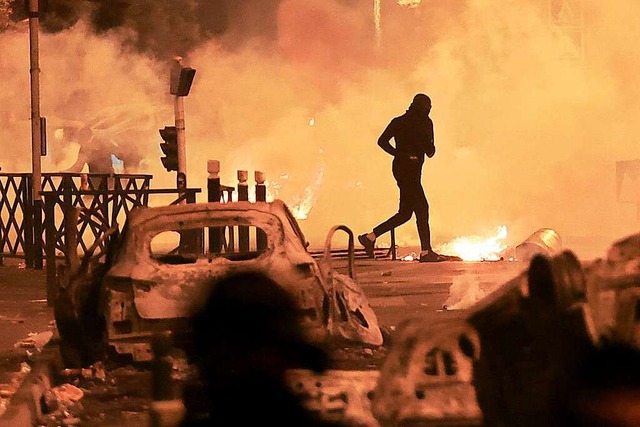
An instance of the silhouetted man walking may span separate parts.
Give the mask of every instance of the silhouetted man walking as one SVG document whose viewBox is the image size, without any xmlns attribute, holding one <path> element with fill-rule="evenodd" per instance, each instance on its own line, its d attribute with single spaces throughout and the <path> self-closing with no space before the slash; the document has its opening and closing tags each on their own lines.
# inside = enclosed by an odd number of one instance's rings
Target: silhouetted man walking
<svg viewBox="0 0 640 427">
<path fill-rule="evenodd" d="M 393 119 L 382 133 L 378 140 L 378 145 L 385 151 L 393 156 L 392 172 L 400 191 L 399 209 L 397 213 L 374 228 L 372 232 L 358 236 L 358 240 L 363 246 L 368 256 L 374 258 L 375 238 L 407 222 L 415 212 L 418 232 L 421 244 L 420 262 L 432 262 L 443 261 L 447 258 L 432 251 L 429 222 L 429 206 L 421 182 L 421 174 L 425 156 L 430 158 L 434 156 L 435 151 L 433 123 L 429 116 L 432 105 L 431 100 L 427 95 L 419 93 L 414 98 L 407 111 L 402 115 Z M 392 137 L 395 142 L 395 148 L 390 142 Z"/>
</svg>

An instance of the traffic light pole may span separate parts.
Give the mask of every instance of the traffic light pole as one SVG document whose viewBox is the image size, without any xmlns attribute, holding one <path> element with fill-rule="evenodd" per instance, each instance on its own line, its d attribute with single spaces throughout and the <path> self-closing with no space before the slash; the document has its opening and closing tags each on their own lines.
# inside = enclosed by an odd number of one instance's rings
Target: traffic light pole
<svg viewBox="0 0 640 427">
<path fill-rule="evenodd" d="M 187 176 L 186 161 L 186 146 L 185 129 L 184 106 L 184 97 L 176 95 L 174 103 L 175 123 L 177 138 L 177 151 L 178 167 L 176 181 L 177 189 L 183 189 L 187 187 L 186 176 Z"/>
<path fill-rule="evenodd" d="M 163 152 L 167 156 L 160 158 L 167 171 L 176 171 L 176 186 L 179 190 L 187 188 L 186 148 L 184 103 L 184 99 L 189 93 L 195 73 L 195 68 L 181 66 L 182 57 L 176 57 L 171 69 L 169 91 L 174 97 L 175 126 L 167 126 L 163 129 L 159 129 L 164 142 L 159 145 Z"/>
<path fill-rule="evenodd" d="M 40 74 L 39 57 L 39 7 L 38 0 L 28 0 L 29 24 L 30 54 L 31 111 L 32 168 L 31 190 L 33 203 L 33 210 L 34 242 L 33 251 L 35 255 L 33 258 L 35 260 L 34 269 L 42 269 L 42 231 L 41 227 L 42 221 L 42 200 L 40 192 L 42 188 L 41 177 L 42 133 L 40 111 L 40 82 L 39 78 Z"/>
</svg>

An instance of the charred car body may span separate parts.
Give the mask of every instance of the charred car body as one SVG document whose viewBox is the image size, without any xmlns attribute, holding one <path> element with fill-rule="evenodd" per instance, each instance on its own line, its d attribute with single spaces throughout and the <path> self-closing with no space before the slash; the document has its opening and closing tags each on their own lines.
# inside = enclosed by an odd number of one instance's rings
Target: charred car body
<svg viewBox="0 0 640 427">
<path fill-rule="evenodd" d="M 587 281 L 584 268 L 572 252 L 565 251 L 553 257 L 535 255 L 528 269 L 467 309 L 437 312 L 428 319 L 406 319 L 392 336 L 388 356 L 384 363 L 371 407 L 374 415 L 382 426 L 526 426 L 557 425 L 558 410 L 566 403 L 562 399 L 570 395 L 578 368 L 600 342 L 587 295 Z"/>
<path fill-rule="evenodd" d="M 307 243 L 296 220 L 281 200 L 270 202 L 246 202 L 191 204 L 135 209 L 130 212 L 122 234 L 112 240 L 104 263 L 85 259 L 80 266 L 61 275 L 60 294 L 54 309 L 63 347 L 71 351 L 85 347 L 89 353 L 99 344 L 105 344 L 119 354 L 130 355 L 137 361 L 152 360 L 150 341 L 153 334 L 171 331 L 177 338 L 187 326 L 187 319 L 208 291 L 206 287 L 216 279 L 233 272 L 256 270 L 266 273 L 293 295 L 298 303 L 302 321 L 310 339 L 320 342 L 347 342 L 379 347 L 383 341 L 377 318 L 355 278 L 353 271 L 353 234 L 346 226 L 336 226 L 328 233 L 324 258 L 317 262 L 306 249 Z M 351 255 L 348 275 L 335 273 L 331 267 L 330 246 L 332 237 L 337 230 L 348 232 Z M 78 336 L 92 337 L 94 343 L 77 343 Z M 218 236 L 223 243 L 217 247 L 213 237 L 208 243 L 205 236 Z M 97 357 L 83 355 L 80 363 L 85 364 Z M 242 244 L 236 237 L 243 233 L 247 240 Z"/>
<path fill-rule="evenodd" d="M 473 378 L 473 367 L 480 355 L 480 345 L 478 336 L 474 329 L 457 313 L 449 312 L 433 322 L 420 319 L 409 319 L 404 321 L 394 333 L 391 350 L 382 368 L 371 405 L 373 414 L 382 426 L 481 426 L 483 420 L 481 410 L 476 397 Z"/>
<path fill-rule="evenodd" d="M 597 259 L 584 268 L 587 282 L 586 291 L 593 311 L 594 323 L 598 336 L 604 341 L 627 346 L 640 350 L 640 233 L 616 241 L 608 251 L 606 258 Z"/>
</svg>

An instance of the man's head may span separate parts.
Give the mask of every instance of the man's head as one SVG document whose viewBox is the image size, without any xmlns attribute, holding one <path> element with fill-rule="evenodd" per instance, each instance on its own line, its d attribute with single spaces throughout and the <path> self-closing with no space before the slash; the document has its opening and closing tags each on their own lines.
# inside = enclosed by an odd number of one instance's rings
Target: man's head
<svg viewBox="0 0 640 427">
<path fill-rule="evenodd" d="M 409 109 L 411 111 L 419 112 L 427 114 L 430 112 L 432 104 L 431 105 L 431 100 L 427 95 L 422 93 L 417 93 L 414 97 L 410 106 Z"/>
</svg>

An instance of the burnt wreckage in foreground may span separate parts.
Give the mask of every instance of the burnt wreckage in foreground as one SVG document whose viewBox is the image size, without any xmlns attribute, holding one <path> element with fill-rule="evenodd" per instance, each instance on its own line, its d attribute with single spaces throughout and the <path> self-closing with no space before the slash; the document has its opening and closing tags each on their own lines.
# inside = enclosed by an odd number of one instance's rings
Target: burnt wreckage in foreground
<svg viewBox="0 0 640 427">
<path fill-rule="evenodd" d="M 391 346 L 378 374 L 365 376 L 371 383 L 366 395 L 365 418 L 381 426 L 406 425 L 505 425 L 536 426 L 558 422 L 558 408 L 567 409 L 576 393 L 581 393 L 583 369 L 594 352 L 616 346 L 639 350 L 640 344 L 640 234 L 616 241 L 605 258 L 583 263 L 569 250 L 550 257 L 536 254 L 526 270 L 469 308 L 438 313 L 435 322 L 408 318 L 391 337 Z M 338 274 L 330 268 L 330 241 L 337 230 L 348 231 L 351 251 L 353 236 L 346 227 L 335 226 L 326 238 L 325 257 L 317 263 L 307 252 L 305 238 L 285 205 L 279 201 L 272 203 L 249 203 L 209 204 L 138 209 L 132 213 L 122 235 L 113 241 L 104 263 L 88 257 L 62 274 L 56 313 L 62 348 L 68 364 L 89 364 L 104 354 L 98 343 L 111 347 L 116 353 L 132 355 L 135 360 L 151 360 L 149 341 L 155 332 L 172 331 L 178 336 L 190 303 L 205 291 L 198 280 L 240 268 L 260 269 L 281 278 L 283 286 L 297 297 L 310 338 L 375 346 L 383 344 L 376 316 L 355 279 L 351 262 L 349 275 Z M 213 251 L 203 251 L 205 228 L 215 236 L 219 230 L 240 232 L 243 226 L 260 232 L 248 250 L 236 251 L 228 239 Z M 175 234 L 175 247 L 163 233 Z"/>
<path fill-rule="evenodd" d="M 67 365 L 86 365 L 102 358 L 108 349 L 122 355 L 131 355 L 134 361 L 150 361 L 153 355 L 150 343 L 153 334 L 170 332 L 178 346 L 191 312 L 207 293 L 206 285 L 212 280 L 233 272 L 258 270 L 266 273 L 293 295 L 299 307 L 303 325 L 311 340 L 326 343 L 347 343 L 374 346 L 382 345 L 383 339 L 377 318 L 355 278 L 353 267 L 353 233 L 345 226 L 335 226 L 328 233 L 324 258 L 316 261 L 306 249 L 307 243 L 297 222 L 283 201 L 247 203 L 246 202 L 193 204 L 134 209 L 129 215 L 121 235 L 113 236 L 106 252 L 94 256 L 89 250 L 81 262 L 66 267 L 60 274 L 59 294 L 54 309 L 61 340 L 62 351 Z M 338 230 L 348 233 L 351 256 L 348 275 L 336 273 L 331 266 L 331 239 Z M 234 237 L 239 234 L 251 237 L 243 241 Z"/>
<path fill-rule="evenodd" d="M 411 425 L 439 425 L 444 421 L 454 425 L 518 426 L 569 425 L 590 416 L 603 416 L 606 421 L 611 414 L 587 414 L 585 408 L 597 408 L 598 399 L 613 398 L 631 389 L 634 394 L 640 385 L 637 369 L 628 371 L 630 358 L 637 365 L 640 360 L 640 233 L 615 242 L 603 259 L 582 263 L 568 249 L 552 257 L 535 255 L 527 269 L 466 310 L 442 311 L 439 319 L 430 322 L 417 318 L 404 321 L 392 337 L 392 346 L 381 369 L 370 410 L 382 426 Z M 615 378 L 595 379 L 598 372 L 608 372 Z"/>
</svg>

